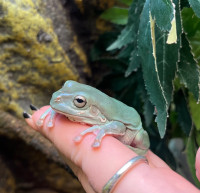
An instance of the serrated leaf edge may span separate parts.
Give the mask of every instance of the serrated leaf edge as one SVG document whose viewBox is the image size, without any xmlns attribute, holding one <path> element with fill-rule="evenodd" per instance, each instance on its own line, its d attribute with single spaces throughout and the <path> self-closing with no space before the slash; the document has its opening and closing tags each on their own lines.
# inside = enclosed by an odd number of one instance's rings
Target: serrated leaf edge
<svg viewBox="0 0 200 193">
<path fill-rule="evenodd" d="M 157 61 L 156 54 L 156 48 L 155 33 L 155 21 L 152 17 L 150 12 L 149 14 L 150 20 L 151 36 L 152 41 L 153 53 L 155 68 L 156 72 L 159 85 L 161 89 L 163 98 L 164 98 L 166 105 L 166 112 L 167 110 L 168 103 L 164 93 L 163 87 L 162 87 L 158 73 Z"/>
<path fill-rule="evenodd" d="M 198 84 L 199 90 L 199 94 L 197 102 L 197 105 L 200 101 L 200 71 L 199 67 L 198 62 L 195 57 L 193 52 L 192 51 L 192 47 L 189 40 L 188 41 L 187 35 L 184 31 L 185 35 L 186 40 L 187 39 L 190 49 L 190 53 L 192 54 L 193 58 L 195 61 L 197 66 L 197 70 L 199 75 L 198 78 L 199 76 Z M 180 81 L 186 86 L 184 87 L 188 88 L 187 85 L 187 83 Z M 179 73 L 179 69 L 177 64 L 177 70 Z M 182 77 L 181 73 L 178 74 Z M 184 79 L 183 77 L 182 79 Z"/>
<path fill-rule="evenodd" d="M 154 18 L 157 27 L 163 32 L 166 32 L 166 31 L 170 32 L 171 29 L 169 31 L 164 29 L 164 27 L 161 27 L 156 23 L 156 19 Z M 175 8 L 173 4 L 174 4 L 173 1 L 171 0 L 171 2 L 173 6 L 173 13 L 175 11 Z M 174 19 L 174 17 L 171 19 L 171 24 L 173 19 Z M 150 0 L 151 1 L 151 0 Z M 171 28 L 172 28 L 172 27 Z"/>
</svg>

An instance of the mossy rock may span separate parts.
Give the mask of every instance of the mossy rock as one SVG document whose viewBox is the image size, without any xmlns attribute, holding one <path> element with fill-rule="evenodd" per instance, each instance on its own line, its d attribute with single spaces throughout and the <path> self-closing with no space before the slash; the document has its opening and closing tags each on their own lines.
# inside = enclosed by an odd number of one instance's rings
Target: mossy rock
<svg viewBox="0 0 200 193">
<path fill-rule="evenodd" d="M 72 31 L 70 23 L 65 16 L 60 16 L 60 14 L 64 14 L 66 11 L 58 1 L 55 6 L 55 1 L 35 0 L 37 1 L 29 0 L 0 0 L 0 80 L 0 108 L 6 111 L 11 112 L 19 116 L 22 114 L 23 109 L 28 110 L 27 108 L 30 103 L 40 106 L 48 103 L 49 100 L 53 91 L 57 90 L 66 80 L 78 80 L 80 77 L 80 73 L 84 73 L 88 75 L 90 71 L 87 65 L 87 58 L 80 45 L 78 44 L 76 35 Z M 78 69 L 74 62 L 78 62 L 80 64 Z"/>
</svg>

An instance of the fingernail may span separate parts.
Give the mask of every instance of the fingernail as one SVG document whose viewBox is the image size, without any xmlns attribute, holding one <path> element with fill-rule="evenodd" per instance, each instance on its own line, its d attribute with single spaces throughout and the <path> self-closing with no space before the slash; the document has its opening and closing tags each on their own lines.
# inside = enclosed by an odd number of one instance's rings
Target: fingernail
<svg viewBox="0 0 200 193">
<path fill-rule="evenodd" d="M 24 112 L 23 113 L 23 117 L 26 119 L 31 117 L 28 113 Z"/>
<path fill-rule="evenodd" d="M 35 105 L 30 104 L 30 109 L 34 111 L 37 111 L 39 109 L 34 106 Z"/>
</svg>

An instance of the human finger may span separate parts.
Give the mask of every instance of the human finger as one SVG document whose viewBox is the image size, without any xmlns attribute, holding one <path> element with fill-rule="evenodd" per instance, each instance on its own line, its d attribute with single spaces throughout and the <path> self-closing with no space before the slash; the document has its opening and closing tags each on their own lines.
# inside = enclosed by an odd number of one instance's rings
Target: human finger
<svg viewBox="0 0 200 193">
<path fill-rule="evenodd" d="M 79 143 L 74 143 L 73 139 L 82 131 L 90 126 L 82 125 L 67 120 L 65 116 L 61 115 L 57 115 L 55 122 L 55 128 L 47 128 L 48 116 L 44 122 L 43 127 L 39 127 L 35 124 L 44 111 L 48 108 L 48 106 L 42 108 L 38 111 L 33 114 L 31 121 L 27 121 L 32 126 L 43 134 L 52 141 L 60 152 L 66 157 L 72 162 L 72 168 L 75 173 L 79 178 L 86 190 L 91 189 L 87 192 L 95 191 L 100 192 L 104 184 L 114 175 L 116 171 L 120 168 L 129 160 L 137 155 L 132 151 L 120 142 L 114 138 L 109 136 L 104 137 L 103 141 L 100 148 L 92 148 L 91 145 L 95 138 L 94 134 L 89 134 L 83 138 L 83 140 Z M 148 160 L 151 167 L 162 167 L 169 168 L 164 162 L 153 153 L 149 151 L 147 155 Z M 141 162 L 138 166 L 133 168 L 136 176 L 137 177 L 137 174 L 145 173 L 145 168 L 149 166 Z M 134 181 L 133 179 L 133 184 L 135 183 L 135 188 L 138 184 L 137 179 Z"/>
<path fill-rule="evenodd" d="M 196 171 L 196 175 L 199 181 L 200 181 L 200 148 L 199 148 L 196 155 L 196 160 L 195 165 Z"/>
<path fill-rule="evenodd" d="M 59 115 L 56 118 L 55 123 L 55 127 L 49 129 L 46 127 L 48 119 L 48 116 L 44 122 L 44 126 L 40 128 L 35 124 L 41 115 L 48 107 L 44 107 L 32 114 L 31 120 L 26 121 L 35 129 L 39 131 L 52 141 L 59 150 L 59 151 L 79 168 L 82 168 L 83 172 L 82 174 L 75 172 L 79 178 L 82 178 L 83 173 L 86 174 L 88 181 L 94 189 L 100 191 L 103 186 L 116 171 L 118 169 L 125 163 L 130 159 L 136 155 L 136 154 L 113 137 L 108 136 L 104 137 L 103 141 L 100 148 L 92 148 L 91 145 L 95 138 L 94 134 L 89 134 L 83 138 L 83 140 L 79 143 L 75 143 L 73 140 L 79 133 L 90 126 L 82 125 L 67 120 L 65 116 Z M 86 178 L 84 178 L 79 180 L 84 182 Z M 94 176 L 99 178 L 95 180 Z M 80 170 L 77 171 L 80 172 Z"/>
</svg>

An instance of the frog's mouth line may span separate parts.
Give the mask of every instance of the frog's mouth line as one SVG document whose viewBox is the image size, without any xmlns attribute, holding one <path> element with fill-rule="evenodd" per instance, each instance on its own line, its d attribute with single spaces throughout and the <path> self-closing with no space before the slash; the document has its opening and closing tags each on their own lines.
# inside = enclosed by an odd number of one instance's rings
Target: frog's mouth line
<svg viewBox="0 0 200 193">
<path fill-rule="evenodd" d="M 75 115 L 63 112 L 55 109 L 51 107 L 54 111 L 64 115 L 67 117 L 72 118 L 77 118 L 77 120 L 82 117 L 83 118 L 89 118 L 89 119 L 93 117 L 86 116 L 82 116 L 83 113 L 81 113 L 77 115 Z M 104 118 L 99 117 L 100 121 L 103 123 L 105 123 L 107 120 L 108 119 Z"/>
<path fill-rule="evenodd" d="M 60 111 L 51 107 L 55 112 L 62 114 L 66 116 L 73 117 L 78 117 L 76 118 L 84 117 L 87 118 L 85 116 L 81 116 L 82 113 L 81 113 L 78 115 L 71 114 Z M 89 117 L 88 116 L 88 118 L 89 118 Z"/>
</svg>

